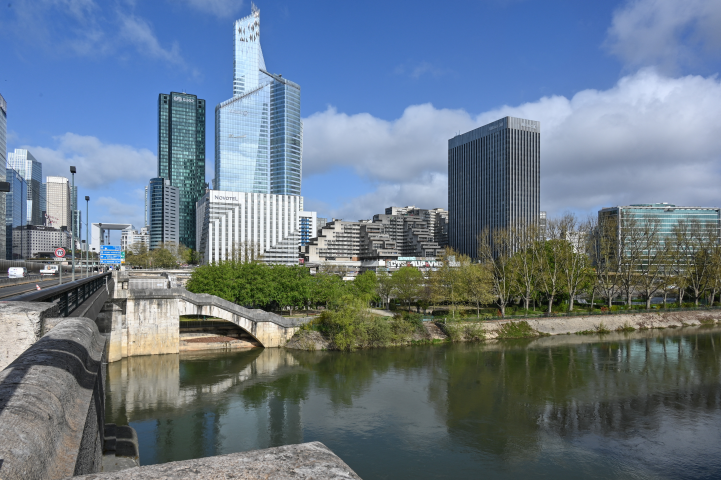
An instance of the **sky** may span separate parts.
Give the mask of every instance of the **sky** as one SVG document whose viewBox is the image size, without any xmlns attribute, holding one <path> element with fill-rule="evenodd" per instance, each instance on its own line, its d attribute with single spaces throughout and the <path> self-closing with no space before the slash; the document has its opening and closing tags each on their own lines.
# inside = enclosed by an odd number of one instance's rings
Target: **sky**
<svg viewBox="0 0 721 480">
<path fill-rule="evenodd" d="M 718 194 L 721 175 L 721 4 L 716 0 L 630 0 L 591 2 L 572 0 L 505 0 L 385 2 L 285 1 L 259 0 L 262 48 L 268 70 L 300 84 L 304 123 L 303 194 L 305 207 L 325 217 L 358 220 L 383 211 L 388 206 L 447 207 L 447 139 L 507 115 L 541 121 L 541 208 L 553 216 L 570 210 L 584 216 L 606 206 L 654 202 L 721 207 Z M 232 97 L 233 21 L 250 13 L 250 2 L 233 0 L 7 0 L 0 4 L 0 92 L 8 102 L 8 150 L 27 148 L 43 165 L 43 175 L 69 176 L 69 165 L 76 165 L 80 199 L 90 195 L 90 221 L 143 224 L 144 187 L 157 173 L 157 98 L 159 93 L 185 91 L 207 100 L 206 181 L 212 180 L 214 156 L 214 105 Z"/>
</svg>

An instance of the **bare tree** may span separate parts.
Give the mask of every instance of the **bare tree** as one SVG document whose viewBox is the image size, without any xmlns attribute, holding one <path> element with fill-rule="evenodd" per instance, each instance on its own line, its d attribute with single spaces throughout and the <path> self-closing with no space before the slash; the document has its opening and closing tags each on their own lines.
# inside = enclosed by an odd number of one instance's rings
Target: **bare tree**
<svg viewBox="0 0 721 480">
<path fill-rule="evenodd" d="M 569 303 L 568 312 L 573 311 L 575 297 L 583 285 L 588 283 L 590 272 L 590 263 L 586 247 L 590 226 L 588 222 L 581 224 L 573 213 L 566 213 L 559 220 L 560 234 L 567 244 L 561 245 L 559 261 L 565 283 L 565 289 L 569 296 Z"/>
<path fill-rule="evenodd" d="M 688 236 L 689 244 L 687 250 L 690 256 L 690 264 L 686 276 L 689 288 L 693 291 L 695 305 L 698 306 L 700 298 L 705 290 L 706 290 L 713 272 L 714 260 L 714 248 L 718 243 L 718 235 L 716 225 L 710 225 L 700 222 L 696 219 L 689 221 Z"/>
<path fill-rule="evenodd" d="M 682 307 L 685 290 L 688 284 L 687 272 L 691 264 L 691 254 L 690 250 L 691 246 L 691 235 L 688 222 L 684 220 L 679 220 L 673 228 L 671 237 L 669 240 L 669 265 L 671 269 L 675 288 L 677 292 L 677 305 Z"/>
<path fill-rule="evenodd" d="M 660 219 L 652 217 L 642 219 L 637 222 L 637 227 L 640 233 L 639 240 L 639 252 L 640 260 L 636 277 L 636 283 L 639 290 L 644 296 L 646 300 L 646 309 L 650 309 L 653 296 L 663 287 L 664 270 L 668 261 L 667 248 L 662 238 L 662 234 L 661 230 L 662 226 Z"/>
<path fill-rule="evenodd" d="M 611 308 L 613 299 L 619 293 L 620 287 L 620 277 L 618 274 L 620 258 L 618 244 L 618 221 L 616 217 L 605 216 L 599 219 L 594 229 L 589 246 L 593 265 L 594 265 L 596 274 L 595 287 L 599 292 L 607 301 L 608 308 Z"/>
<path fill-rule="evenodd" d="M 632 213 L 628 213 L 621 217 L 618 223 L 618 254 L 620 257 L 618 264 L 618 272 L 621 288 L 626 298 L 626 304 L 631 307 L 633 294 L 636 288 L 642 263 L 645 241 L 643 228 L 641 228 L 642 223 Z"/>
<path fill-rule="evenodd" d="M 508 228 L 497 229 L 492 232 L 486 227 L 478 236 L 478 256 L 480 261 L 491 272 L 492 278 L 493 295 L 500 310 L 501 316 L 505 316 L 505 310 L 514 292 L 513 272 L 511 260 L 514 246 L 513 237 Z"/>
<path fill-rule="evenodd" d="M 511 267 L 516 285 L 516 290 L 523 300 L 525 310 L 528 311 L 531 299 L 536 292 L 539 272 L 538 263 L 538 256 L 535 251 L 541 241 L 541 233 L 537 224 L 527 224 L 513 229 L 513 237 L 515 248 L 515 252 L 511 260 L 512 264 Z"/>
</svg>

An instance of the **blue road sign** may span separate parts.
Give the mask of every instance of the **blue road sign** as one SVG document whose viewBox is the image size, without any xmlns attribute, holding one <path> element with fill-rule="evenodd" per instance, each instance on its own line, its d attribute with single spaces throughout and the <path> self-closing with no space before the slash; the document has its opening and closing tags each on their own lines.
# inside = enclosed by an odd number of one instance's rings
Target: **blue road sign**
<svg viewBox="0 0 721 480">
<path fill-rule="evenodd" d="M 121 248 L 120 246 L 112 245 L 101 245 L 100 249 L 101 248 L 99 256 L 101 264 L 121 264 L 122 261 Z"/>
</svg>

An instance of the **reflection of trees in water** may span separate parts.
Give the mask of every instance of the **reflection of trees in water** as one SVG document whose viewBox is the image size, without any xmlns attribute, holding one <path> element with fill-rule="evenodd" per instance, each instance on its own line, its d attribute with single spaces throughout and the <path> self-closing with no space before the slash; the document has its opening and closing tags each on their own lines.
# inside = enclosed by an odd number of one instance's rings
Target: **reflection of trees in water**
<svg viewBox="0 0 721 480">
<path fill-rule="evenodd" d="M 635 436 L 639 430 L 658 429 L 662 409 L 678 409 L 689 420 L 721 406 L 721 386 L 718 381 L 721 370 L 717 348 L 721 336 L 703 334 L 569 346 L 546 349 L 515 347 L 486 350 L 468 346 L 449 350 L 444 372 L 438 375 L 430 382 L 446 385 L 446 422 L 450 433 L 461 443 L 500 455 L 523 452 L 530 454 L 538 450 L 539 433 L 544 430 L 560 435 L 574 435 L 591 431 L 602 435 Z"/>
</svg>

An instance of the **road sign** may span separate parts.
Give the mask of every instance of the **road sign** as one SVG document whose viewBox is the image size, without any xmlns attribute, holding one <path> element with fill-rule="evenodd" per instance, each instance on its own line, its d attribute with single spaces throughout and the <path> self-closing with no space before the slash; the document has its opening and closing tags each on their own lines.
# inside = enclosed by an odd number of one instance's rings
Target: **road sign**
<svg viewBox="0 0 721 480">
<path fill-rule="evenodd" d="M 61 258 L 65 257 L 66 253 L 66 251 L 64 248 L 60 247 L 58 248 L 56 248 L 54 253 L 56 257 Z"/>
<path fill-rule="evenodd" d="M 101 264 L 122 264 L 121 248 L 120 246 L 110 245 L 101 245 L 101 249 L 99 255 Z"/>
</svg>

